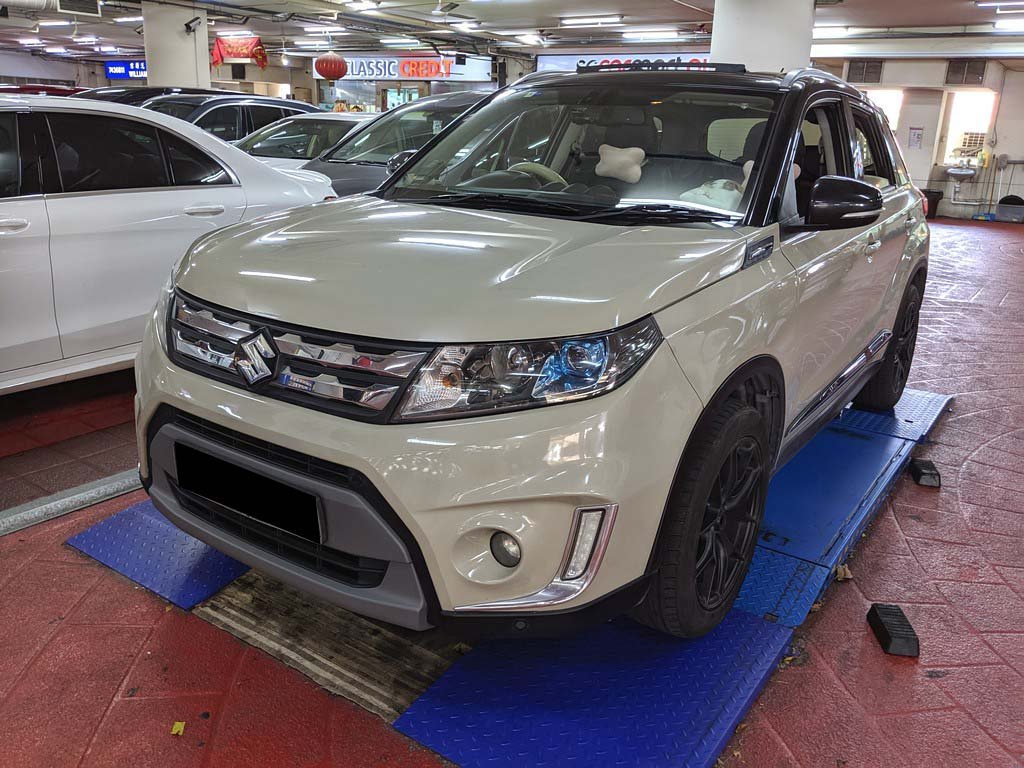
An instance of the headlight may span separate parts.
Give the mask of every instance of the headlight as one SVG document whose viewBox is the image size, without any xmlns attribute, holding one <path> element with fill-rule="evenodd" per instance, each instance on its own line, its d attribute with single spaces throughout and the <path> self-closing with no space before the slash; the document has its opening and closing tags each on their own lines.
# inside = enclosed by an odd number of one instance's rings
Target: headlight
<svg viewBox="0 0 1024 768">
<path fill-rule="evenodd" d="M 581 399 L 609 391 L 629 378 L 655 350 L 663 337 L 653 318 L 647 318 L 628 327 L 605 334 L 589 337 L 516 343 L 451 345 L 438 348 L 423 367 L 405 395 L 396 418 L 403 421 L 425 420 L 484 414 Z"/>
<path fill-rule="evenodd" d="M 174 271 L 160 290 L 152 318 L 154 326 L 162 348 L 167 352 L 167 322 L 171 299 L 174 293 L 173 284 L 173 279 Z"/>
</svg>

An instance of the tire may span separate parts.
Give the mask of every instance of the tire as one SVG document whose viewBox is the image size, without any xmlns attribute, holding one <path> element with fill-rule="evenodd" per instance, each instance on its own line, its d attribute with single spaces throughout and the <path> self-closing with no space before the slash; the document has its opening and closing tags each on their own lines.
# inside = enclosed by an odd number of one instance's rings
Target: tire
<svg viewBox="0 0 1024 768">
<path fill-rule="evenodd" d="M 906 289 L 896 319 L 894 334 L 887 347 L 882 364 L 853 400 L 854 407 L 862 410 L 875 411 L 888 411 L 900 400 L 906 385 L 916 346 L 921 300 L 921 289 L 917 283 L 911 282 Z"/>
<path fill-rule="evenodd" d="M 770 473 L 769 439 L 766 425 L 757 410 L 741 402 L 730 399 L 700 423 L 690 441 L 666 507 L 653 580 L 644 601 L 633 610 L 633 618 L 657 630 L 682 638 L 698 637 L 712 630 L 727 614 L 740 589 L 753 556 L 764 509 Z M 722 488 L 737 488 L 745 495 L 727 516 L 717 515 L 719 527 L 709 524 L 721 507 Z M 745 455 L 749 460 L 746 471 L 737 471 Z M 714 578 L 721 579 L 721 588 L 714 593 Z M 722 572 L 715 572 L 718 561 L 726 563 Z M 740 478 L 729 479 L 730 472 Z M 730 470 L 729 459 L 736 462 Z"/>
</svg>

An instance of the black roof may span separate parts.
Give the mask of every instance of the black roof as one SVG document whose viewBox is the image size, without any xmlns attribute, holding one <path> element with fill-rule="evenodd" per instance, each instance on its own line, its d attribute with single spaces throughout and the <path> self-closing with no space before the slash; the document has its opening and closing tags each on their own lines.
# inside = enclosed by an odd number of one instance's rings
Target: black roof
<svg viewBox="0 0 1024 768">
<path fill-rule="evenodd" d="M 540 72 L 528 75 L 516 82 L 512 87 L 539 87 L 574 84 L 603 86 L 620 85 L 624 82 L 639 85 L 677 84 L 681 87 L 702 86 L 777 91 L 784 91 L 794 87 L 823 87 L 846 92 L 853 96 L 861 97 L 862 93 L 845 81 L 827 72 L 809 68 L 782 73 L 749 72 L 741 65 L 690 65 L 686 64 L 657 66 L 644 63 L 635 65 L 610 65 L 580 68 L 577 72 Z"/>
<path fill-rule="evenodd" d="M 151 98 L 164 95 L 177 95 L 200 94 L 227 95 L 240 92 L 235 92 L 222 90 L 186 87 L 130 86 L 105 86 L 86 90 L 79 93 L 77 97 L 117 102 L 136 105 Z"/>
</svg>

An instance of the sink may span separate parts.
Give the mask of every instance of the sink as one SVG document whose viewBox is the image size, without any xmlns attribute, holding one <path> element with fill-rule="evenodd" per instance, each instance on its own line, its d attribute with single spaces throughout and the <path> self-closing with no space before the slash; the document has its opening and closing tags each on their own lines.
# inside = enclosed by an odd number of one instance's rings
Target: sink
<svg viewBox="0 0 1024 768">
<path fill-rule="evenodd" d="M 973 178 L 977 175 L 977 168 L 969 166 L 959 165 L 945 168 L 946 175 L 954 181 L 954 186 L 952 202 L 960 202 L 960 194 L 962 182 Z"/>
</svg>

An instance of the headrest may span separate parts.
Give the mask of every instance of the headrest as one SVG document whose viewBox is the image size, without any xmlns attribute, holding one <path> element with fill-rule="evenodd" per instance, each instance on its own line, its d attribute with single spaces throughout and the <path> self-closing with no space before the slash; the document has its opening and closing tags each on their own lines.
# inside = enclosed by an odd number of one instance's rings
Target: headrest
<svg viewBox="0 0 1024 768">
<path fill-rule="evenodd" d="M 743 153 L 741 157 L 742 161 L 757 160 L 758 151 L 762 143 L 767 124 L 766 120 L 755 124 L 749 131 L 744 146 Z"/>
</svg>

